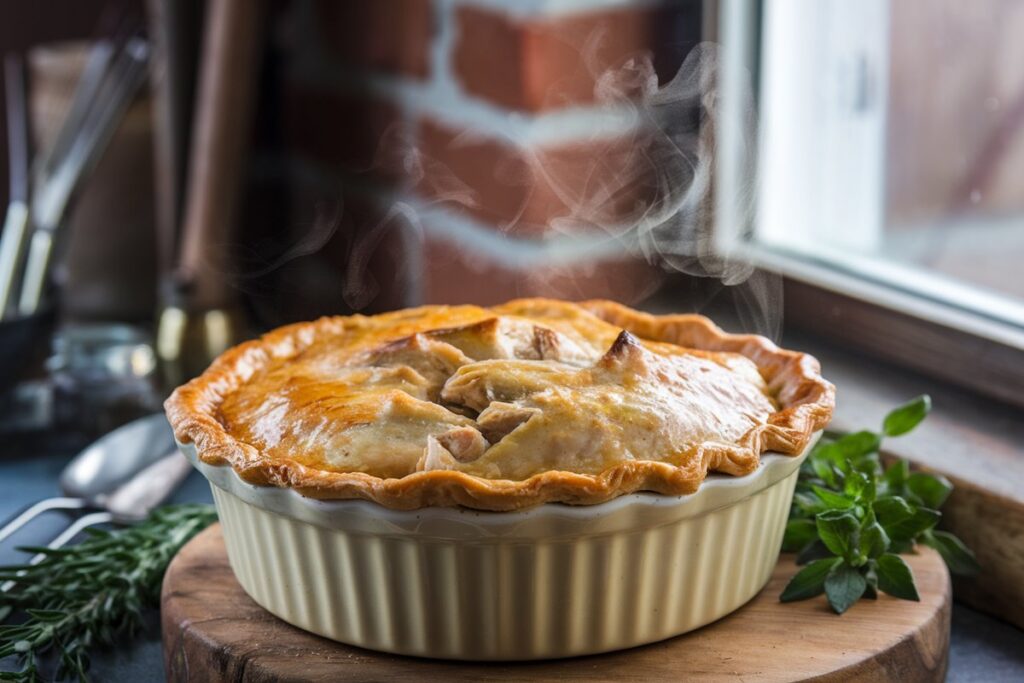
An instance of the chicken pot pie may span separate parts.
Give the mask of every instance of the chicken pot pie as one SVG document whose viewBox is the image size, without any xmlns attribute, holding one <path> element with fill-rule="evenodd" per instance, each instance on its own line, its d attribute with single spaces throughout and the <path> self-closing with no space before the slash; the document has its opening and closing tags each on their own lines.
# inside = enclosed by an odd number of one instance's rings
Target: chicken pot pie
<svg viewBox="0 0 1024 683">
<path fill-rule="evenodd" d="M 225 352 L 204 374 L 176 390 L 165 405 L 178 441 L 194 443 L 203 463 L 232 466 L 248 483 L 293 488 L 303 495 L 321 499 L 366 499 L 394 509 L 460 505 L 483 510 L 513 510 L 542 503 L 595 504 L 638 490 L 674 495 L 694 493 L 710 471 L 742 476 L 757 469 L 762 451 L 798 455 L 831 417 L 835 394 L 811 356 L 781 349 L 760 336 L 726 334 L 701 315 L 652 316 L 605 300 L 574 303 L 526 298 L 490 308 L 471 306 L 428 306 L 373 316 L 336 317 L 285 327 Z"/>
</svg>

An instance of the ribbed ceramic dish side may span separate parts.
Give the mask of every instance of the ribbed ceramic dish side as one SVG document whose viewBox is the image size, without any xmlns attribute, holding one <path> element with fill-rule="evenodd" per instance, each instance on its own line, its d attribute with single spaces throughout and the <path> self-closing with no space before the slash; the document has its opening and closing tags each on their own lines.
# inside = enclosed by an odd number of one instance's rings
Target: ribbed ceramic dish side
<svg viewBox="0 0 1024 683">
<path fill-rule="evenodd" d="M 497 536 L 482 523 L 478 539 L 466 533 L 466 520 L 452 533 L 419 529 L 380 534 L 348 529 L 336 517 L 324 526 L 266 509 L 214 484 L 213 490 L 233 571 L 246 592 L 271 613 L 296 626 L 336 640 L 377 650 L 430 657 L 475 660 L 519 660 L 573 656 L 631 647 L 681 634 L 724 616 L 752 598 L 767 582 L 778 556 L 800 458 L 784 458 L 785 475 L 769 485 L 752 483 L 753 493 L 722 507 L 658 524 L 640 506 L 617 506 L 611 513 L 627 520 L 617 531 L 601 532 L 603 519 L 594 520 L 595 533 L 566 536 L 559 511 L 531 516 L 529 538 Z"/>
</svg>

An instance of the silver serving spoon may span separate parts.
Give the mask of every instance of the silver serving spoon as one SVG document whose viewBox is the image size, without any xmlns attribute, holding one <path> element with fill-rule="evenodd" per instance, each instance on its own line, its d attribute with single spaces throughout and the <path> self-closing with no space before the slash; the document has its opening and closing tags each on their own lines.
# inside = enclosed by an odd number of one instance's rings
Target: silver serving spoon
<svg viewBox="0 0 1024 683">
<path fill-rule="evenodd" d="M 191 463 L 176 448 L 136 473 L 110 493 L 99 494 L 95 500 L 96 505 L 104 509 L 83 516 L 78 519 L 46 546 L 51 549 L 61 548 L 87 527 L 108 523 L 130 524 L 145 519 L 151 511 L 167 499 L 185 479 L 193 469 Z M 17 582 L 14 578 L 0 585 L 0 592 L 6 592 Z M 30 559 L 29 564 L 37 564 L 45 559 L 46 553 L 41 552 Z"/>
<path fill-rule="evenodd" d="M 172 431 L 163 413 L 157 413 L 131 422 L 105 435 L 86 448 L 67 465 L 60 476 L 59 484 L 64 496 L 47 499 L 33 505 L 0 528 L 1 542 L 43 512 L 56 509 L 73 510 L 92 508 L 104 508 L 105 497 L 127 482 L 142 470 L 159 461 L 175 448 Z M 95 515 L 86 515 L 74 523 L 61 537 L 77 528 L 76 533 L 83 528 L 81 522 Z"/>
</svg>

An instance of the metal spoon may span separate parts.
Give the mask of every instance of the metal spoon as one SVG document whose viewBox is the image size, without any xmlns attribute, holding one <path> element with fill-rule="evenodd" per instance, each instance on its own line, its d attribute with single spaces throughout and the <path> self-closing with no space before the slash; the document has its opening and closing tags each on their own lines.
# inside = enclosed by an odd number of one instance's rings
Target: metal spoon
<svg viewBox="0 0 1024 683">
<path fill-rule="evenodd" d="M 193 470 L 192 463 L 176 448 L 146 467 L 108 495 L 101 496 L 99 502 L 109 516 L 109 521 L 121 524 L 128 524 L 144 520 L 152 510 L 165 501 L 178 487 Z"/>
<path fill-rule="evenodd" d="M 90 508 L 103 508 L 104 495 L 111 493 L 145 468 L 162 459 L 175 446 L 172 432 L 164 414 L 158 413 L 131 422 L 103 436 L 76 456 L 63 470 L 58 484 L 65 496 L 43 500 L 33 505 L 0 528 L 0 542 L 43 512 L 56 509 L 72 510 Z M 80 519 L 67 532 L 77 527 L 80 531 Z"/>
<path fill-rule="evenodd" d="M 87 527 L 108 523 L 130 524 L 144 520 L 151 511 L 167 499 L 185 479 L 193 469 L 191 463 L 176 449 L 139 471 L 109 494 L 100 494 L 95 501 L 103 510 L 80 517 L 46 546 L 50 549 L 63 547 Z M 0 585 L 0 592 L 7 592 L 17 582 L 14 578 Z M 40 552 L 29 560 L 29 564 L 37 564 L 46 558 L 46 553 Z"/>
<path fill-rule="evenodd" d="M 130 524 L 144 520 L 152 511 L 169 497 L 193 470 L 191 463 L 176 448 L 145 467 L 111 492 L 100 494 L 93 499 L 90 506 L 100 509 L 77 519 L 48 545 L 49 549 L 61 547 L 88 527 L 107 523 Z M 43 556 L 38 556 L 32 563 L 41 560 Z"/>
</svg>

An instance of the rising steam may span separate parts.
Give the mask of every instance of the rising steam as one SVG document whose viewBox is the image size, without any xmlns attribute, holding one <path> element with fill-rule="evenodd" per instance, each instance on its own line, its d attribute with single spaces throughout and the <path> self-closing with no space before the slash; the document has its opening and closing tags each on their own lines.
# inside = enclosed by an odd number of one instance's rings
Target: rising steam
<svg viewBox="0 0 1024 683">
<path fill-rule="evenodd" d="M 547 148 L 509 137 L 504 142 L 517 152 L 510 161 L 493 169 L 494 177 L 524 197 L 518 211 L 500 230 L 511 235 L 546 234 L 544 242 L 534 242 L 533 251 L 504 244 L 472 246 L 476 252 L 490 247 L 494 261 L 532 270 L 545 282 L 532 289 L 575 299 L 573 276 L 598 261 L 594 254 L 620 256 L 626 252 L 664 270 L 717 281 L 731 295 L 741 327 L 777 339 L 781 322 L 781 281 L 715 249 L 712 191 L 715 168 L 715 132 L 722 95 L 718 85 L 720 58 L 718 45 L 703 43 L 692 50 L 672 80 L 661 86 L 649 55 L 635 56 L 616 68 L 593 73 L 598 106 L 613 111 L 627 123 L 616 136 L 596 134 L 579 144 L 580 151 Z M 384 219 L 350 243 L 344 300 L 358 309 L 370 303 L 379 288 L 368 272 L 369 255 L 396 229 L 419 240 L 430 225 L 421 225 L 422 210 L 446 205 L 472 209 L 482 202 L 469 183 L 436 159 L 429 158 L 409 130 L 398 125 L 384 136 L 376 163 L 402 178 L 415 195 L 432 199 L 394 203 Z M 548 213 L 545 226 L 527 225 L 537 218 L 526 209 L 537 196 L 559 208 Z M 740 196 L 727 198 L 736 204 L 735 216 L 752 217 L 753 186 Z M 749 122 L 745 144 L 752 145 L 757 129 L 750 92 L 740 105 Z M 593 64 L 603 36 L 596 34 L 579 48 L 587 63 Z M 452 145 L 475 144 L 477 137 L 470 129 L 457 138 Z"/>
<path fill-rule="evenodd" d="M 591 181 L 581 193 L 576 185 L 548 171 L 550 167 L 543 154 L 534 155 L 534 167 L 570 211 L 551 222 L 551 227 L 563 234 L 578 234 L 598 228 L 630 245 L 650 263 L 657 263 L 667 270 L 715 280 L 730 288 L 738 318 L 743 327 L 777 339 L 781 328 L 781 278 L 756 270 L 748 261 L 730 258 L 716 246 L 712 181 L 715 170 L 715 132 L 721 105 L 719 86 L 720 47 L 710 42 L 694 47 L 672 80 L 661 86 L 649 55 L 630 59 L 619 68 L 606 70 L 596 75 L 595 95 L 600 103 L 627 111 L 632 115 L 634 132 L 627 144 L 609 143 L 595 155 Z M 747 122 L 744 143 L 750 148 L 756 138 L 756 119 L 749 89 L 739 105 Z M 749 221 L 753 214 L 753 183 L 739 196 L 727 198 L 736 205 L 734 214 Z M 603 167 L 612 172 L 596 172 Z"/>
</svg>

